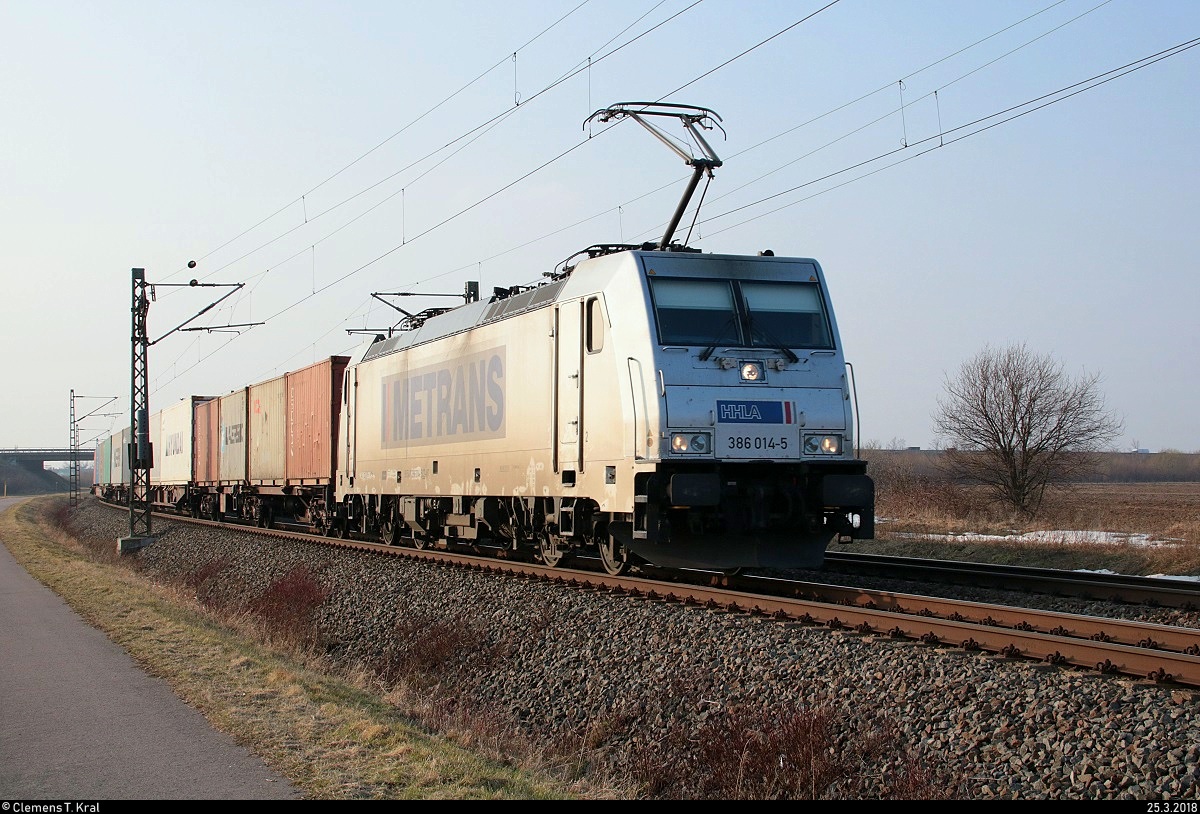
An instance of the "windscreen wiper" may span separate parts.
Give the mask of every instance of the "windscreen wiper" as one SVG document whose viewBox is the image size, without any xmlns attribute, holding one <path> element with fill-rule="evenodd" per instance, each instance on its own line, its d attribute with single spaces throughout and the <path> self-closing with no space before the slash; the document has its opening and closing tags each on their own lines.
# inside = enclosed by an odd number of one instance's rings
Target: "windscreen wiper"
<svg viewBox="0 0 1200 814">
<path fill-rule="evenodd" d="M 735 326 L 737 321 L 737 315 L 735 314 L 728 319 L 724 324 L 715 339 L 713 344 L 709 346 L 699 354 L 700 361 L 706 361 L 711 357 L 717 346 L 721 344 L 729 332 L 729 328 Z"/>
<path fill-rule="evenodd" d="M 788 347 L 771 332 L 761 327 L 756 329 L 751 318 L 750 331 L 752 343 L 757 336 L 761 336 L 763 339 L 771 344 L 772 349 L 784 353 L 790 362 L 795 363 L 799 361 L 799 357 Z"/>
</svg>

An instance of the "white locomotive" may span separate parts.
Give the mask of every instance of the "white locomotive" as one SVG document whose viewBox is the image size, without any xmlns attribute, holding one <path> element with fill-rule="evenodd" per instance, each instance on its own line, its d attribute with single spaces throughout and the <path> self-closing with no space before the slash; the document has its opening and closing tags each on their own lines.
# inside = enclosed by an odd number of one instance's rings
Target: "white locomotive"
<svg viewBox="0 0 1200 814">
<path fill-rule="evenodd" d="M 706 108 L 658 103 L 621 103 L 589 116 L 602 122 L 630 117 L 692 166 L 693 176 L 660 243 L 637 246 L 592 246 L 536 287 L 499 290 L 485 303 L 469 288 L 464 306 L 407 321 L 407 331 L 371 344 L 346 370 L 336 482 L 334 531 L 376 534 L 393 543 L 460 545 L 514 553 L 530 549 L 551 566 L 572 555 L 594 556 L 614 575 L 634 564 L 731 570 L 752 566 L 818 567 L 831 540 L 874 537 L 874 488 L 864 462 L 855 458 L 853 393 L 823 272 L 814 259 L 703 254 L 671 240 L 700 179 L 722 164 L 701 134 L 720 119 Z M 696 157 L 650 122 L 653 117 L 679 118 L 703 156 Z"/>
<path fill-rule="evenodd" d="M 347 365 L 336 483 L 337 527 L 402 543 L 510 550 L 533 549 L 549 565 L 576 554 L 597 557 L 611 574 L 635 564 L 729 570 L 751 566 L 818 567 L 830 540 L 873 537 L 873 484 L 853 454 L 853 395 L 822 270 L 813 259 L 703 254 L 694 250 L 598 246 L 543 285 L 465 304 L 370 345 Z"/>
</svg>

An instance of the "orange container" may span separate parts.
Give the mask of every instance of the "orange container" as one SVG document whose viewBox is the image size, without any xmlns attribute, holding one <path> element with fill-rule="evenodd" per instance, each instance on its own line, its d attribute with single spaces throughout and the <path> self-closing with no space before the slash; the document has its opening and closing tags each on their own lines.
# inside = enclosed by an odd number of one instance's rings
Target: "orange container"
<svg viewBox="0 0 1200 814">
<path fill-rule="evenodd" d="M 220 449 L 219 399 L 215 398 L 195 403 L 193 474 L 193 481 L 198 484 L 215 484 L 219 481 Z"/>
<path fill-rule="evenodd" d="M 287 438 L 286 477 L 290 485 L 331 483 L 335 477 L 337 457 L 338 423 L 342 401 L 343 381 L 349 356 L 332 356 L 306 368 L 286 374 L 287 410 Z"/>
</svg>

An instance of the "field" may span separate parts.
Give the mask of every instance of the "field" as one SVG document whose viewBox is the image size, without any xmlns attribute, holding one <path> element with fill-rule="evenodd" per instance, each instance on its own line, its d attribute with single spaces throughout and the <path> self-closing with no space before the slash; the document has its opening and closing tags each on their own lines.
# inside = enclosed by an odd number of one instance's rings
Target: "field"
<svg viewBox="0 0 1200 814">
<path fill-rule="evenodd" d="M 1053 489 L 1034 518 L 1019 517 L 989 501 L 978 488 L 957 485 L 933 474 L 879 467 L 874 473 L 878 491 L 876 541 L 848 546 L 846 550 L 1059 568 L 1109 570 L 1131 574 L 1200 575 L 1200 482 L 1160 482 L 1082 483 Z"/>
</svg>

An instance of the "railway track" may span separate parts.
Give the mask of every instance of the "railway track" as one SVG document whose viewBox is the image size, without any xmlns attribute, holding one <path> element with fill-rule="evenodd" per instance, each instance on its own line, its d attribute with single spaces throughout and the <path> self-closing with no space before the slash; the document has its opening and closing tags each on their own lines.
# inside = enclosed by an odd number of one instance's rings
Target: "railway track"
<svg viewBox="0 0 1200 814">
<path fill-rule="evenodd" d="M 874 636 L 1090 670 L 1200 689 L 1200 630 L 1137 621 L 1072 614 L 887 591 L 749 575 L 731 577 L 715 572 L 672 572 L 670 579 L 647 576 L 611 576 L 600 570 L 587 570 L 442 550 L 399 547 L 353 538 L 327 538 L 291 529 L 265 529 L 173 515 L 161 515 L 175 521 L 347 548 L 499 574 L 547 581 L 649 601 L 680 603 L 722 612 L 773 618 L 782 623 L 818 626 L 868 637 Z"/>
<path fill-rule="evenodd" d="M 826 553 L 825 572 L 853 575 L 865 574 L 1029 592 L 1084 599 L 1095 599 L 1124 604 L 1136 604 L 1192 610 L 1200 608 L 1200 582 L 1149 577 L 966 562 L 920 559 L 836 551 Z"/>
</svg>

